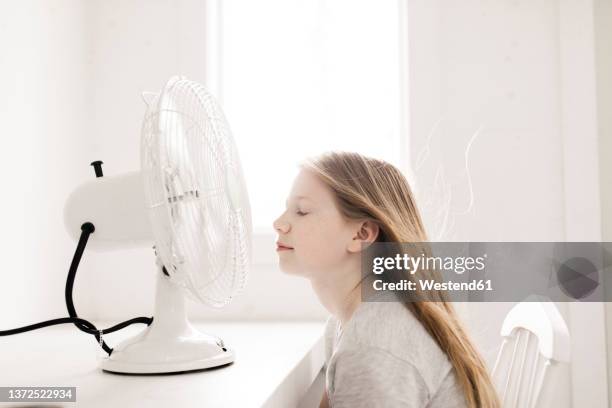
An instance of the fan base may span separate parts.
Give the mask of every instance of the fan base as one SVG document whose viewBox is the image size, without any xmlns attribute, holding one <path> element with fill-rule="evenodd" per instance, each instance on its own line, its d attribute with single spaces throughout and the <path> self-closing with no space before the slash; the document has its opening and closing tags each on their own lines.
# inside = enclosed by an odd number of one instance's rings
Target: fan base
<svg viewBox="0 0 612 408">
<path fill-rule="evenodd" d="M 198 371 L 219 367 L 231 364 L 234 360 L 232 351 L 228 351 L 218 358 L 203 359 L 198 361 L 182 362 L 173 363 L 169 362 L 149 363 L 145 365 L 130 363 L 120 363 L 116 361 L 111 361 L 108 357 L 101 365 L 101 369 L 106 372 L 120 374 L 143 375 L 151 375 L 174 374 Z M 227 354 L 231 354 L 228 359 Z"/>
<path fill-rule="evenodd" d="M 169 336 L 166 332 L 155 327 L 155 322 L 139 334 L 124 341 L 114 348 L 110 356 L 103 359 L 101 363 L 101 369 L 108 372 L 130 374 L 155 374 L 174 373 L 206 369 L 226 365 L 233 362 L 235 358 L 233 350 L 226 348 L 221 340 L 215 337 L 203 334 L 187 323 L 183 326 L 183 330 L 179 333 L 175 332 Z"/>
</svg>

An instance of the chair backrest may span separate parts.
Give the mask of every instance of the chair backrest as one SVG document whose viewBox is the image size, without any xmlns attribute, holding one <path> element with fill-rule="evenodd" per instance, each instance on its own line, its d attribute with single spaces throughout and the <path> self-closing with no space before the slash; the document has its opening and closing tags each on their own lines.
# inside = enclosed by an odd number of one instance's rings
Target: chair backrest
<svg viewBox="0 0 612 408">
<path fill-rule="evenodd" d="M 498 389 L 503 408 L 545 408 L 553 392 L 554 383 L 562 365 L 570 362 L 570 337 L 566 324 L 554 303 L 539 295 L 514 306 L 505 318 L 501 331 L 503 339 L 492 373 L 493 379 Z"/>
</svg>

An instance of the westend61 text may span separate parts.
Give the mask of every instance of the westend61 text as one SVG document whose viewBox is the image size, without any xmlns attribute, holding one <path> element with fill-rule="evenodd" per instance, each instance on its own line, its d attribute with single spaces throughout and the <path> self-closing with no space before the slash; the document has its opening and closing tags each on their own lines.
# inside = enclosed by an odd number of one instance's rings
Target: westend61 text
<svg viewBox="0 0 612 408">
<path fill-rule="evenodd" d="M 424 280 L 418 280 L 420 289 L 426 291 L 436 290 L 449 291 L 489 291 L 493 290 L 491 280 L 473 280 L 469 282 L 454 282 L 450 281 L 446 282 L 437 282 L 434 280 Z M 383 291 L 387 290 L 394 291 L 412 291 L 416 290 L 416 282 L 405 279 L 395 282 L 385 282 L 381 280 L 375 280 L 373 283 L 373 288 L 378 291 Z"/>
</svg>

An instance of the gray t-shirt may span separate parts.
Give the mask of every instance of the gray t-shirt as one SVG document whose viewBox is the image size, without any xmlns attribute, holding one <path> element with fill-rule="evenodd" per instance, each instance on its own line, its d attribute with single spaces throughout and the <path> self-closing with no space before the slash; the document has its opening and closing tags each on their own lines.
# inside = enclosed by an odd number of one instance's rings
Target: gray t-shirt
<svg viewBox="0 0 612 408">
<path fill-rule="evenodd" d="M 328 319 L 325 331 L 326 355 L 325 364 L 327 392 L 331 408 L 357 407 L 466 408 L 467 404 L 462 390 L 457 381 L 453 367 L 448 357 L 422 325 L 402 302 L 362 302 L 344 328 L 333 316 Z"/>
</svg>

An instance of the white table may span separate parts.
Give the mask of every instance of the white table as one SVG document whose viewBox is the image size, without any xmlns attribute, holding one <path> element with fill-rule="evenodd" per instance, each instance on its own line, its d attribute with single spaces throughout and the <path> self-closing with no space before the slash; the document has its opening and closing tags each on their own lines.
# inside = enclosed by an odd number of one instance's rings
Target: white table
<svg viewBox="0 0 612 408">
<path fill-rule="evenodd" d="M 324 357 L 323 322 L 290 323 L 286 322 L 244 322 L 216 323 L 193 323 L 199 330 L 221 337 L 236 353 L 236 362 L 226 367 L 184 374 L 144 376 L 121 375 L 104 372 L 98 367 L 99 360 L 104 354 L 93 337 L 81 332 L 72 325 L 55 326 L 8 337 L 0 337 L 0 386 L 10 387 L 39 386 L 69 386 L 77 388 L 76 403 L 55 403 L 55 406 L 110 407 L 297 407 L 310 388 L 312 394 L 313 381 L 318 377 L 319 384 Z M 103 336 L 111 348 L 121 340 L 142 330 L 145 325 L 134 325 L 119 332 Z M 10 406 L 1 402 L 0 406 Z M 11 406 L 21 406 L 12 402 Z"/>
</svg>

